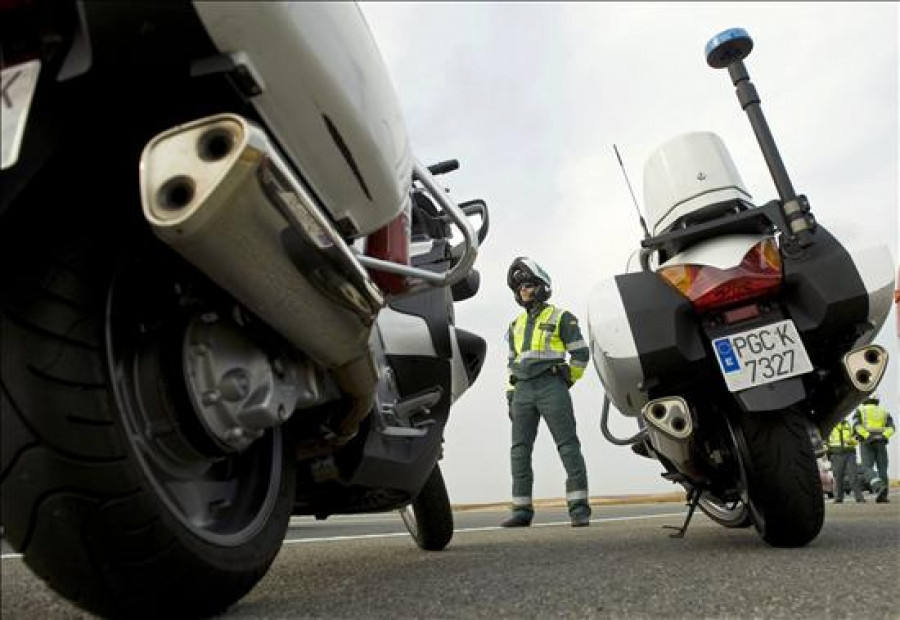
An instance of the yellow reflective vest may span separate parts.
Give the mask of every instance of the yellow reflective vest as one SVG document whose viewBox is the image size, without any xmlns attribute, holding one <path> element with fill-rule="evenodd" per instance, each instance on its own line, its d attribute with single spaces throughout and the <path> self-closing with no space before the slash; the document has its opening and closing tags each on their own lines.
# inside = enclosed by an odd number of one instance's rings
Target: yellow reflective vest
<svg viewBox="0 0 900 620">
<path fill-rule="evenodd" d="M 886 440 L 894 434 L 895 430 L 893 421 L 890 415 L 885 408 L 879 405 L 869 404 L 864 404 L 859 407 L 854 418 L 854 429 L 858 435 L 864 439 L 868 439 L 873 433 L 880 433 Z"/>
<path fill-rule="evenodd" d="M 509 342 L 509 365 L 510 375 L 520 379 L 528 379 L 536 376 L 556 365 L 566 363 L 567 354 L 571 356 L 569 363 L 571 380 L 576 382 L 583 376 L 589 360 L 589 349 L 581 334 L 577 320 L 572 314 L 564 310 L 548 304 L 544 306 L 534 313 L 524 312 L 517 317 L 510 326 L 507 335 Z"/>
<path fill-rule="evenodd" d="M 854 437 L 854 429 L 848 420 L 843 420 L 832 429 L 828 439 L 828 447 L 831 452 L 847 452 L 855 450 L 858 443 Z"/>
</svg>

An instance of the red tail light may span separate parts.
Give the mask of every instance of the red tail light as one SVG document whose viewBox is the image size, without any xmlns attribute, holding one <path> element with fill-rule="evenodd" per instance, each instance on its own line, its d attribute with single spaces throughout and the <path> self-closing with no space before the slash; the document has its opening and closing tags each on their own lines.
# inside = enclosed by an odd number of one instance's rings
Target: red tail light
<svg viewBox="0 0 900 620">
<path fill-rule="evenodd" d="M 382 228 L 369 235 L 366 240 L 366 255 L 379 259 L 409 266 L 410 242 L 410 231 L 409 214 L 405 209 L 401 214 Z M 370 273 L 374 282 L 385 291 L 392 294 L 398 294 L 408 289 L 409 283 L 406 276 L 370 269 Z"/>
<path fill-rule="evenodd" d="M 751 248 L 745 255 L 739 265 L 729 269 L 719 269 L 711 266 L 689 264 L 668 266 L 659 270 L 658 274 L 687 297 L 699 312 L 723 307 L 759 297 L 778 289 L 782 282 L 781 259 L 775 240 L 770 238 L 762 241 Z"/>
</svg>

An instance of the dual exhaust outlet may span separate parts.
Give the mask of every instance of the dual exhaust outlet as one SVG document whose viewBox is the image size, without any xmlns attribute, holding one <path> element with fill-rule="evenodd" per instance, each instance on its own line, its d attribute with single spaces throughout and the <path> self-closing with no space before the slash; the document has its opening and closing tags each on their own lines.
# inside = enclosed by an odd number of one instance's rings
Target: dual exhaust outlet
<svg viewBox="0 0 900 620">
<path fill-rule="evenodd" d="M 851 351 L 843 356 L 842 362 L 848 381 L 858 392 L 869 393 L 875 390 L 883 377 L 889 358 L 888 354 L 884 347 L 876 344 L 870 344 Z"/>
<path fill-rule="evenodd" d="M 691 454 L 690 441 L 693 431 L 693 424 L 689 407 L 686 401 L 682 397 L 673 396 L 655 399 L 648 402 L 642 407 L 641 414 L 647 425 L 648 435 L 653 449 L 659 454 L 665 457 L 683 471 L 690 471 Z"/>
</svg>

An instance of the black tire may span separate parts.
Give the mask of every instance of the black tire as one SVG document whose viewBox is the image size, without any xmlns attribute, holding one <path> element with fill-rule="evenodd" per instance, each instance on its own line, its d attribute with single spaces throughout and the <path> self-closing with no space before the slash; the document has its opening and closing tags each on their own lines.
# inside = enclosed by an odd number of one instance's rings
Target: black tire
<svg viewBox="0 0 900 620">
<path fill-rule="evenodd" d="M 439 551 L 444 549 L 452 539 L 454 527 L 452 509 L 444 481 L 439 467 L 436 463 L 434 469 L 419 494 L 411 504 L 400 511 L 401 516 L 410 534 L 420 549 L 430 551 Z"/>
<path fill-rule="evenodd" d="M 112 295 L 113 272 L 122 266 L 106 235 L 78 234 L 77 221 L 54 226 L 59 238 L 48 238 L 47 228 L 35 222 L 4 232 L 0 252 L 0 413 L 2 420 L 2 521 L 9 544 L 24 556 L 24 562 L 54 590 L 86 610 L 105 616 L 144 617 L 202 617 L 219 613 L 246 594 L 266 572 L 281 547 L 292 509 L 294 478 L 290 452 L 279 429 L 271 430 L 240 454 L 212 456 L 208 445 L 195 449 L 196 429 L 190 430 L 194 410 L 177 395 L 163 358 L 148 355 L 170 318 L 164 312 L 148 323 L 131 324 L 129 314 L 159 305 L 160 288 L 151 280 L 173 274 L 162 261 L 151 260 L 142 275 L 118 273 L 128 286 L 123 295 Z M 135 409 L 164 407 L 174 428 L 141 427 Z M 176 456 L 156 454 L 157 434 L 182 436 L 184 451 Z M 140 352 L 158 375 L 140 375 L 134 370 Z M 139 381 L 150 383 L 143 394 L 129 393 Z M 158 465 L 165 459 L 172 471 Z"/>
<path fill-rule="evenodd" d="M 824 519 L 824 495 L 806 418 L 802 411 L 788 410 L 783 412 L 743 415 L 740 419 L 748 454 L 748 490 L 755 527 L 764 541 L 775 547 L 799 547 L 807 544 L 820 533 Z"/>
</svg>

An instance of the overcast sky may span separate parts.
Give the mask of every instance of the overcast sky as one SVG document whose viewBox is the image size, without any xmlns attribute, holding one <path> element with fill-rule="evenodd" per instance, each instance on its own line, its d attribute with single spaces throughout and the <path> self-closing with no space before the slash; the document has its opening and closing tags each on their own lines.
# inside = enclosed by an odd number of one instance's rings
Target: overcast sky
<svg viewBox="0 0 900 620">
<path fill-rule="evenodd" d="M 642 199 L 642 167 L 652 150 L 669 138 L 687 131 L 710 130 L 722 137 L 757 205 L 778 197 L 745 114 L 741 111 L 726 71 L 708 68 L 704 55 L 705 42 L 726 28 L 743 27 L 756 43 L 746 65 L 796 191 L 807 195 L 818 220 L 842 241 L 855 238 L 888 245 L 896 261 L 898 234 L 898 9 L 896 3 L 450 3 L 380 2 L 361 5 L 391 74 L 406 120 L 414 153 L 425 163 L 457 157 L 462 168 L 444 179 L 458 201 L 481 196 L 489 205 L 492 225 L 476 264 L 483 278 L 480 295 L 457 306 L 457 324 L 488 340 L 488 358 L 479 380 L 455 405 L 448 424 L 442 468 L 454 503 L 509 500 L 509 426 L 504 395 L 506 353 L 501 335 L 519 309 L 504 281 L 511 259 L 524 254 L 538 261 L 553 277 L 553 302 L 574 312 L 587 338 L 587 295 L 596 281 L 620 273 L 642 237 L 635 210 L 611 145 L 618 145 L 639 203 Z M 593 364 L 572 391 L 592 495 L 677 490 L 659 477 L 661 466 L 603 440 L 598 424 L 603 392 Z M 535 498 L 564 496 L 564 471 L 546 427 L 542 423 L 534 454 Z M 880 393 L 898 422 L 898 349 L 893 310 L 877 341 L 890 348 L 895 360 Z M 612 413 L 612 430 L 621 436 L 635 432 L 634 422 Z M 892 441 L 890 469 L 894 478 L 900 470 L 900 440 Z"/>
</svg>

